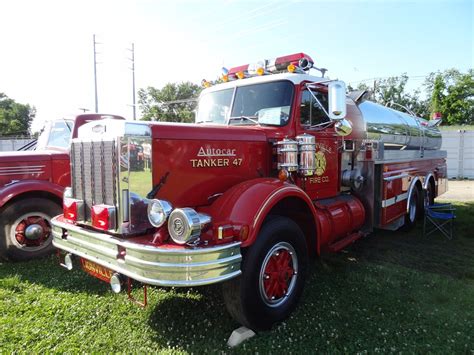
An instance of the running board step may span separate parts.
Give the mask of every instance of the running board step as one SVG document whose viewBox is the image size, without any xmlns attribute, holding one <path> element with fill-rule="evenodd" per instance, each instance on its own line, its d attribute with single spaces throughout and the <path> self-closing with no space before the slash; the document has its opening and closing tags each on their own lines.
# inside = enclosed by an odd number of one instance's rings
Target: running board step
<svg viewBox="0 0 474 355">
<path fill-rule="evenodd" d="M 341 250 L 347 246 L 363 236 L 365 234 L 359 231 L 348 235 L 348 236 L 343 239 L 339 240 L 334 243 L 328 245 L 328 251 L 331 252 L 336 252 Z"/>
</svg>

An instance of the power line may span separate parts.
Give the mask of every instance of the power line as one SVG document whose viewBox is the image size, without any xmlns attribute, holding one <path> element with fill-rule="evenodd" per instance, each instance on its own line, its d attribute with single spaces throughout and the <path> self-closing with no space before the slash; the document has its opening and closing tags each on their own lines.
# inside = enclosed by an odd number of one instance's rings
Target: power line
<svg viewBox="0 0 474 355">
<path fill-rule="evenodd" d="M 350 84 L 355 84 L 365 82 L 370 82 L 374 81 L 387 79 L 395 77 L 398 77 L 396 76 L 387 76 L 385 77 L 375 77 L 361 80 L 355 81 L 351 81 L 347 83 Z M 429 74 L 425 75 L 422 75 L 408 76 L 408 79 L 421 79 L 425 78 L 429 76 Z"/>
<path fill-rule="evenodd" d="M 159 102 L 159 104 L 166 105 L 177 104 L 184 103 L 195 102 L 199 99 L 195 98 L 190 98 L 192 99 L 185 99 L 169 101 Z"/>
</svg>

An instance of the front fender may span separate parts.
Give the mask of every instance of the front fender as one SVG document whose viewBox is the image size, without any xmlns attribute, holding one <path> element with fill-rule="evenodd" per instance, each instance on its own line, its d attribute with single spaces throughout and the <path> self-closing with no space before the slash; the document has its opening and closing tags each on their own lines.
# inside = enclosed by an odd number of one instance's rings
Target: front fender
<svg viewBox="0 0 474 355">
<path fill-rule="evenodd" d="M 61 198 L 65 187 L 47 181 L 35 180 L 22 180 L 15 182 L 11 183 L 1 188 L 0 189 L 0 208 L 2 207 L 14 198 L 22 194 L 34 192 L 44 192 L 49 193 Z"/>
<path fill-rule="evenodd" d="M 311 200 L 303 190 L 292 184 L 271 178 L 258 178 L 241 183 L 232 187 L 216 200 L 208 210 L 214 221 L 220 224 L 227 223 L 237 225 L 247 225 L 249 228 L 248 238 L 242 242 L 242 248 L 252 244 L 256 238 L 261 227 L 267 215 L 274 206 L 284 198 L 291 197 L 297 197 L 304 201 L 308 206 L 316 220 L 315 210 Z"/>
</svg>

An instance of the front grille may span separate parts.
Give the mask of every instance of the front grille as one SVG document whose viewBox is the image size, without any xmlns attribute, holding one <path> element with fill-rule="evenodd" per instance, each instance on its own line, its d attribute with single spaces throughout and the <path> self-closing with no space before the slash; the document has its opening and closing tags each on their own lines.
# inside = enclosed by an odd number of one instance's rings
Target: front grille
<svg viewBox="0 0 474 355">
<path fill-rule="evenodd" d="M 115 143 L 114 141 L 102 141 L 86 142 L 78 141 L 71 144 L 71 173 L 73 193 L 75 198 L 83 200 L 85 207 L 84 216 L 86 221 L 90 221 L 90 210 L 93 205 L 102 204 L 117 206 L 116 184 L 117 178 L 117 161 Z"/>
</svg>

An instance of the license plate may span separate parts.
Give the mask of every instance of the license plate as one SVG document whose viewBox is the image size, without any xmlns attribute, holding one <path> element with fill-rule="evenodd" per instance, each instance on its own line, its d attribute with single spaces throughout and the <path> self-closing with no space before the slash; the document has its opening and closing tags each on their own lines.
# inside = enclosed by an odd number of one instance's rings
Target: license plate
<svg viewBox="0 0 474 355">
<path fill-rule="evenodd" d="M 97 278 L 106 282 L 109 282 L 111 277 L 112 276 L 114 272 L 111 270 L 98 264 L 83 258 L 81 258 L 81 265 L 84 271 Z"/>
</svg>

